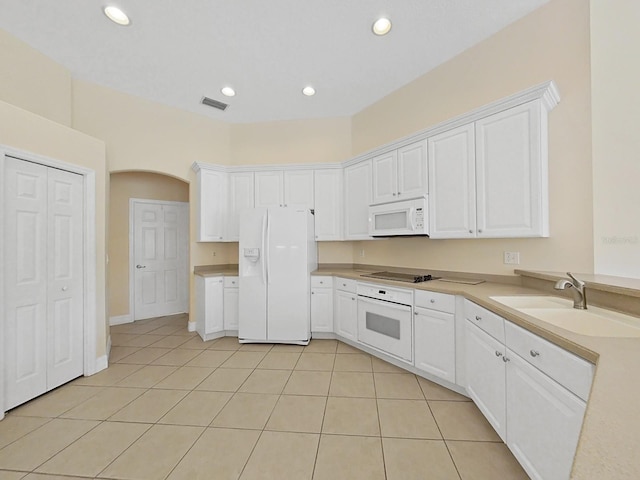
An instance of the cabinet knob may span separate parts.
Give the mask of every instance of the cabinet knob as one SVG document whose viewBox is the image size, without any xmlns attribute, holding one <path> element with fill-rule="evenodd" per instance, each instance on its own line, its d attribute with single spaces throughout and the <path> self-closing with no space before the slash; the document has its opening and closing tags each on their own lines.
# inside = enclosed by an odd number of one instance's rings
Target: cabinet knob
<svg viewBox="0 0 640 480">
<path fill-rule="evenodd" d="M 345 283 L 341 284 L 344 286 L 342 287 L 346 287 L 346 284 Z"/>
<path fill-rule="evenodd" d="M 431 304 L 435 303 L 435 299 L 430 299 L 430 303 L 433 303 Z"/>
<path fill-rule="evenodd" d="M 510 361 L 511 360 L 507 357 L 505 355 L 502 359 L 504 363 L 506 363 Z"/>
<path fill-rule="evenodd" d="M 321 281 L 318 283 L 322 284 L 325 282 Z"/>
<path fill-rule="evenodd" d="M 397 192 L 397 195 L 400 196 L 401 194 L 401 192 Z"/>
<path fill-rule="evenodd" d="M 312 291 L 311 293 L 312 295 L 316 293 Z"/>
<path fill-rule="evenodd" d="M 495 355 L 498 357 L 501 357 L 503 354 L 501 352 L 497 351 L 495 351 Z"/>
<path fill-rule="evenodd" d="M 482 318 L 480 316 L 476 315 L 475 318 L 476 321 L 481 321 Z"/>
<path fill-rule="evenodd" d="M 67 286 L 63 286 L 61 290 L 63 291 L 67 291 L 68 289 L 68 287 Z"/>
<path fill-rule="evenodd" d="M 534 350 L 530 350 L 530 355 L 535 358 L 536 357 L 540 355 L 540 353 L 538 351 Z"/>
<path fill-rule="evenodd" d="M 355 301 L 355 297 L 350 298 L 354 301 Z"/>
<path fill-rule="evenodd" d="M 469 232 L 471 235 L 473 232 L 473 230 L 470 229 Z"/>
<path fill-rule="evenodd" d="M 478 233 L 482 233 L 482 229 L 478 229 Z"/>
<path fill-rule="evenodd" d="M 414 311 L 414 315 L 417 316 L 418 314 L 418 312 L 416 311 Z"/>
</svg>

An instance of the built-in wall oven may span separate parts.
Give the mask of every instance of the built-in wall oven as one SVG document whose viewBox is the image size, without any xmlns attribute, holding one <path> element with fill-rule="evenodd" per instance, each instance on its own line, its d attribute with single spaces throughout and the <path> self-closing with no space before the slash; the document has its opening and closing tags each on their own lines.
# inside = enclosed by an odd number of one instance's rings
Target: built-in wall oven
<svg viewBox="0 0 640 480">
<path fill-rule="evenodd" d="M 370 284 L 361 283 L 357 284 L 358 303 L 358 340 L 363 343 L 379 350 L 408 362 L 412 362 L 412 319 L 413 291 L 401 289 L 378 286 Z"/>
</svg>

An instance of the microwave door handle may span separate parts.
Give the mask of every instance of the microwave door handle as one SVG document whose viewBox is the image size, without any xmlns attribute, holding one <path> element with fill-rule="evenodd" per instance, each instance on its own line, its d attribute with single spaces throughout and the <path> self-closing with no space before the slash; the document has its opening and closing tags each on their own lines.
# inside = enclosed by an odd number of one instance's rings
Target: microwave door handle
<svg viewBox="0 0 640 480">
<path fill-rule="evenodd" d="M 415 231 L 414 216 L 415 212 L 415 208 L 411 207 L 409 211 L 409 215 L 411 231 Z"/>
</svg>

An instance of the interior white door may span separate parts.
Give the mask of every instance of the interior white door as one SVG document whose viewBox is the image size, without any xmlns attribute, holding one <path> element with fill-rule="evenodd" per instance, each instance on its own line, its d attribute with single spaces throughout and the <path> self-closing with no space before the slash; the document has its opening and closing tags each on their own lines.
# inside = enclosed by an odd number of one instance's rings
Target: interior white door
<svg viewBox="0 0 640 480">
<path fill-rule="evenodd" d="M 83 283 L 83 179 L 80 175 L 56 169 L 48 168 L 48 212 L 47 245 L 49 250 L 47 257 L 47 317 L 48 321 L 47 338 L 47 389 L 49 390 L 83 374 Z"/>
<path fill-rule="evenodd" d="M 5 286 L 5 331 L 3 348 L 5 360 L 5 410 L 10 409 L 46 391 L 47 381 L 46 355 L 47 338 L 47 167 L 7 157 L 5 161 L 5 270 L 4 274 Z"/>
<path fill-rule="evenodd" d="M 187 290 L 187 249 L 188 211 L 187 204 L 177 203 L 146 202 L 141 200 L 133 200 L 133 238 L 134 320 L 187 312 Z"/>
</svg>

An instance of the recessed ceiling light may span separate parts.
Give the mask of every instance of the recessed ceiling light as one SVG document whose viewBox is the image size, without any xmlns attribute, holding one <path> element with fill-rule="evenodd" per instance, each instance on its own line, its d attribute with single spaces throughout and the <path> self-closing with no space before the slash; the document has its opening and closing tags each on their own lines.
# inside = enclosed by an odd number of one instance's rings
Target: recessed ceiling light
<svg viewBox="0 0 640 480">
<path fill-rule="evenodd" d="M 232 97 L 236 95 L 236 94 L 235 90 L 232 87 L 226 86 L 221 89 L 221 93 L 226 96 L 228 97 Z"/>
<path fill-rule="evenodd" d="M 115 23 L 122 26 L 126 26 L 130 24 L 130 20 L 126 14 L 119 8 L 115 6 L 106 6 L 103 10 L 106 16 Z"/>
<path fill-rule="evenodd" d="M 387 34 L 391 29 L 391 22 L 388 18 L 382 17 L 374 21 L 372 28 L 374 34 L 381 36 Z"/>
<path fill-rule="evenodd" d="M 316 92 L 313 86 L 307 86 L 302 89 L 302 93 L 306 96 L 311 96 L 315 95 Z"/>
</svg>

